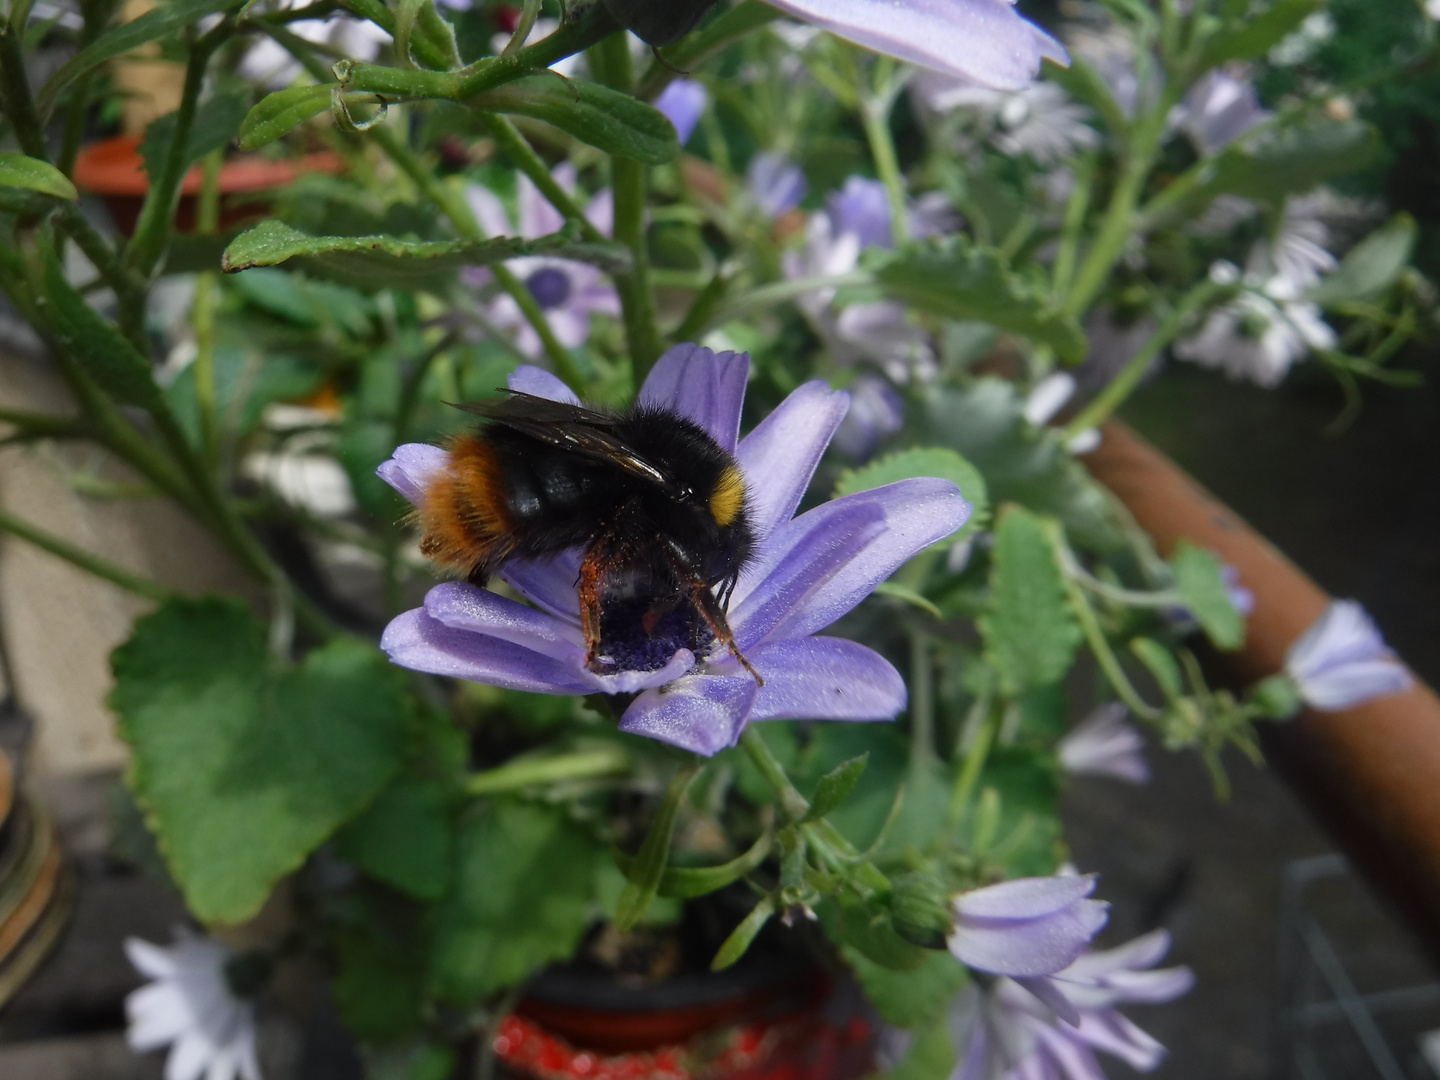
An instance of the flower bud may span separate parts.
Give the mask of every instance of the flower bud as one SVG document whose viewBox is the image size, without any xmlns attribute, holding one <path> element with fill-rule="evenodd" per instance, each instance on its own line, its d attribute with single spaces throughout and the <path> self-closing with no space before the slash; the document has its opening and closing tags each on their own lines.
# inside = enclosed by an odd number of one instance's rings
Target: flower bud
<svg viewBox="0 0 1440 1080">
<path fill-rule="evenodd" d="M 893 927 L 898 934 L 911 943 L 925 948 L 946 949 L 946 939 L 953 926 L 952 915 L 944 887 L 935 875 L 923 872 L 913 872 L 897 878 L 894 882 L 890 901 Z"/>
</svg>

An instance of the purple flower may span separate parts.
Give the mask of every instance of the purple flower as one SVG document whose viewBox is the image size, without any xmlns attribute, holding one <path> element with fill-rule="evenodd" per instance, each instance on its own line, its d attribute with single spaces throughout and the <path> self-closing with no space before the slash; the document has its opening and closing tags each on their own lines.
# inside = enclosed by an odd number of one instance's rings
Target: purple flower
<svg viewBox="0 0 1440 1080">
<path fill-rule="evenodd" d="M 1144 742 L 1138 730 L 1126 721 L 1127 708 L 1119 702 L 1112 702 L 1097 709 L 1061 739 L 1056 748 L 1064 771 L 1073 775 L 1098 775 L 1114 777 L 1136 783 L 1146 783 L 1150 778 L 1150 772 L 1143 755 Z"/>
<path fill-rule="evenodd" d="M 1291 646 L 1285 661 L 1285 670 L 1297 684 L 1301 697 L 1312 707 L 1327 711 L 1345 710 L 1373 698 L 1406 691 L 1414 682 L 1406 668 L 1386 646 L 1374 622 L 1357 601 L 1333 601 L 1317 621 Z"/>
<path fill-rule="evenodd" d="M 1021 985 L 1063 1015 L 1074 1011 L 1051 985 L 1050 976 L 1073 963 L 1108 919 L 1108 903 L 1086 899 L 1095 887 L 1095 875 L 1062 875 L 1017 879 L 959 894 L 950 900 L 955 922 L 946 942 L 950 952 L 965 965 L 981 971 L 1015 978 Z"/>
<path fill-rule="evenodd" d="M 1169 951 L 1170 934 L 1160 929 L 1112 950 L 1086 953 L 1054 977 L 1053 984 L 1060 987 L 1072 1016 L 1063 1024 L 1015 981 L 1000 978 L 985 992 L 972 985 L 958 996 L 949 1020 L 960 1058 L 951 1080 L 984 1080 L 1002 1076 L 1019 1080 L 1105 1080 L 1094 1051 L 1109 1053 L 1139 1071 L 1151 1071 L 1164 1059 L 1164 1047 L 1116 1010 L 1123 1003 L 1164 1003 L 1185 994 L 1195 984 L 1192 972 L 1184 967 L 1149 971 Z"/>
<path fill-rule="evenodd" d="M 1221 69 L 1214 69 L 1198 80 L 1170 117 L 1170 121 L 1185 132 L 1202 155 L 1213 155 L 1248 130 L 1272 115 L 1260 106 L 1257 94 L 1252 84 Z"/>
<path fill-rule="evenodd" d="M 883 441 L 900 430 L 904 420 L 903 402 L 898 392 L 887 380 L 871 375 L 861 375 L 848 387 L 851 400 L 850 408 L 834 437 L 835 445 L 852 458 L 862 461 L 870 457 Z"/>
<path fill-rule="evenodd" d="M 750 195 L 766 216 L 774 220 L 800 204 L 808 190 L 808 185 L 805 175 L 799 166 L 783 155 L 771 152 L 761 152 L 753 157 L 747 169 L 747 184 Z"/>
<path fill-rule="evenodd" d="M 905 706 L 905 684 L 890 662 L 856 642 L 814 635 L 854 607 L 913 554 L 962 525 L 971 509 L 951 482 L 916 478 L 838 499 L 791 518 L 847 406 L 847 396 L 816 380 L 802 385 L 737 446 L 740 413 L 749 367 L 749 356 L 682 344 L 663 355 L 640 391 L 639 403 L 668 407 L 700 424 L 723 447 L 734 452 L 747 481 L 747 509 L 759 542 L 732 596 L 728 618 L 738 646 L 766 681 L 761 688 L 723 647 L 700 657 L 678 644 L 657 643 L 668 658 L 657 670 L 624 670 L 600 676 L 587 668 L 575 586 L 581 554 L 577 549 L 555 558 L 510 561 L 500 570 L 503 579 L 536 606 L 527 606 L 472 585 L 446 582 L 430 590 L 422 608 L 403 613 L 388 626 L 380 643 L 395 663 L 419 670 L 533 692 L 560 694 L 638 694 L 620 720 L 620 728 L 708 755 L 735 743 L 748 722 L 770 719 L 886 720 Z M 414 503 L 432 475 L 447 464 L 444 449 L 408 443 L 379 468 L 379 475 Z M 523 365 L 510 377 L 511 388 L 566 402 L 577 399 L 557 378 L 538 368 Z"/>
<path fill-rule="evenodd" d="M 538 302 L 554 335 L 566 348 L 577 348 L 589 339 L 591 314 L 621 315 L 618 295 L 599 270 L 585 263 L 549 257 L 522 257 L 505 262 Z M 478 222 L 489 235 L 516 235 L 530 240 L 559 231 L 564 226 L 564 218 L 543 196 L 527 176 L 518 177 L 518 220 L 513 226 L 500 200 L 490 190 L 475 184 L 466 189 L 466 198 Z M 541 338 L 510 294 L 498 295 L 486 305 L 486 315 L 494 326 L 514 332 L 516 347 L 525 355 L 535 357 L 543 353 Z M 602 191 L 588 205 L 585 215 L 603 232 L 610 233 L 613 215 L 610 192 Z M 488 268 L 466 268 L 462 278 L 473 287 L 489 286 L 494 277 Z M 573 192 L 575 180 L 574 168 L 567 163 L 556 168 L 553 175 L 563 188 Z"/>
<path fill-rule="evenodd" d="M 1070 61 L 1063 47 L 1041 29 L 1019 16 L 1007 0 L 768 0 L 774 7 L 863 47 L 925 67 L 1000 89 L 1019 89 L 1033 80 L 1044 57 L 1065 66 Z"/>
<path fill-rule="evenodd" d="M 893 237 L 891 207 L 886 186 L 882 181 L 851 174 L 840 192 L 831 195 L 827 200 L 827 208 L 837 233 L 853 233 L 863 246 L 893 247 Z"/>
<path fill-rule="evenodd" d="M 683 146 L 689 141 L 708 103 L 708 93 L 703 84 L 696 80 L 683 78 L 672 81 L 654 102 L 654 106 L 670 121 L 676 130 L 678 142 Z"/>
</svg>

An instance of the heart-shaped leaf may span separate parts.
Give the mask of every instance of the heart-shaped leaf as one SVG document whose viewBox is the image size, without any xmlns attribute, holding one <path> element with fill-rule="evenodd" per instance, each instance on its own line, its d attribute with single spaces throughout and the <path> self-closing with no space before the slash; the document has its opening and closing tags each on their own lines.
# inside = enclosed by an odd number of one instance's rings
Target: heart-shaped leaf
<svg viewBox="0 0 1440 1080">
<path fill-rule="evenodd" d="M 120 730 L 133 752 L 129 781 L 191 910 L 204 921 L 238 922 L 256 913 L 277 881 L 368 804 L 399 767 L 409 747 L 413 715 L 401 675 L 372 647 L 341 638 L 311 653 L 300 666 L 285 665 L 268 654 L 264 628 L 237 599 L 173 600 L 137 622 L 132 638 L 111 654 L 116 683 L 109 700 L 120 716 Z"/>
</svg>

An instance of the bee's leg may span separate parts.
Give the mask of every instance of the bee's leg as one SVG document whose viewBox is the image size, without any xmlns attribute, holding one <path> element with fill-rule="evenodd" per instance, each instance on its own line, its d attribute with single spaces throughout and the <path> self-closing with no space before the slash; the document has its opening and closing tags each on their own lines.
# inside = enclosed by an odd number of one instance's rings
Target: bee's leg
<svg viewBox="0 0 1440 1080">
<path fill-rule="evenodd" d="M 741 652 L 726 619 L 725 613 L 721 608 L 711 590 L 703 580 L 690 582 L 690 600 L 706 623 L 716 640 L 724 644 L 735 658 L 755 680 L 758 686 L 765 686 L 764 679 Z"/>
<path fill-rule="evenodd" d="M 578 596 L 582 630 L 586 647 L 586 666 L 594 671 L 598 660 L 601 630 L 601 588 L 609 559 L 603 543 L 604 533 L 587 551 L 579 568 Z"/>
</svg>

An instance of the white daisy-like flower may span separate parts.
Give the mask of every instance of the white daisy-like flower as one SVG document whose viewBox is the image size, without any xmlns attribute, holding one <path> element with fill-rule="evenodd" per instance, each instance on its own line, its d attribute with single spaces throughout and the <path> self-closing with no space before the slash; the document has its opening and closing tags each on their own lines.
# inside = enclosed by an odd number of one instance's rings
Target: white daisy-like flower
<svg viewBox="0 0 1440 1080">
<path fill-rule="evenodd" d="M 255 1021 L 253 1005 L 237 996 L 227 980 L 226 969 L 235 954 L 219 943 L 177 927 L 175 944 L 167 948 L 131 936 L 123 944 L 133 967 L 153 981 L 130 994 L 126 999 L 128 1045 L 138 1053 L 171 1046 L 164 1073 L 166 1080 L 261 1080 L 255 1045 Z"/>
<path fill-rule="evenodd" d="M 1333 348 L 1337 339 L 1334 330 L 1323 319 L 1318 305 L 1276 298 L 1257 291 L 1246 291 L 1210 314 L 1196 333 L 1177 342 L 1173 350 L 1178 358 L 1223 371 L 1232 379 L 1252 381 L 1266 389 L 1280 385 L 1292 364 L 1308 355 L 1315 348 Z"/>
<path fill-rule="evenodd" d="M 915 80 L 914 92 L 925 107 L 937 112 L 967 109 L 976 113 L 993 128 L 990 140 L 995 147 L 1011 157 L 1028 156 L 1041 165 L 1053 165 L 1073 156 L 1077 151 L 1097 146 L 1100 140 L 1099 133 L 1087 123 L 1090 111 L 1072 100 L 1057 83 L 1037 82 L 1022 90 L 1013 92 L 1000 91 L 930 74 Z"/>
</svg>

